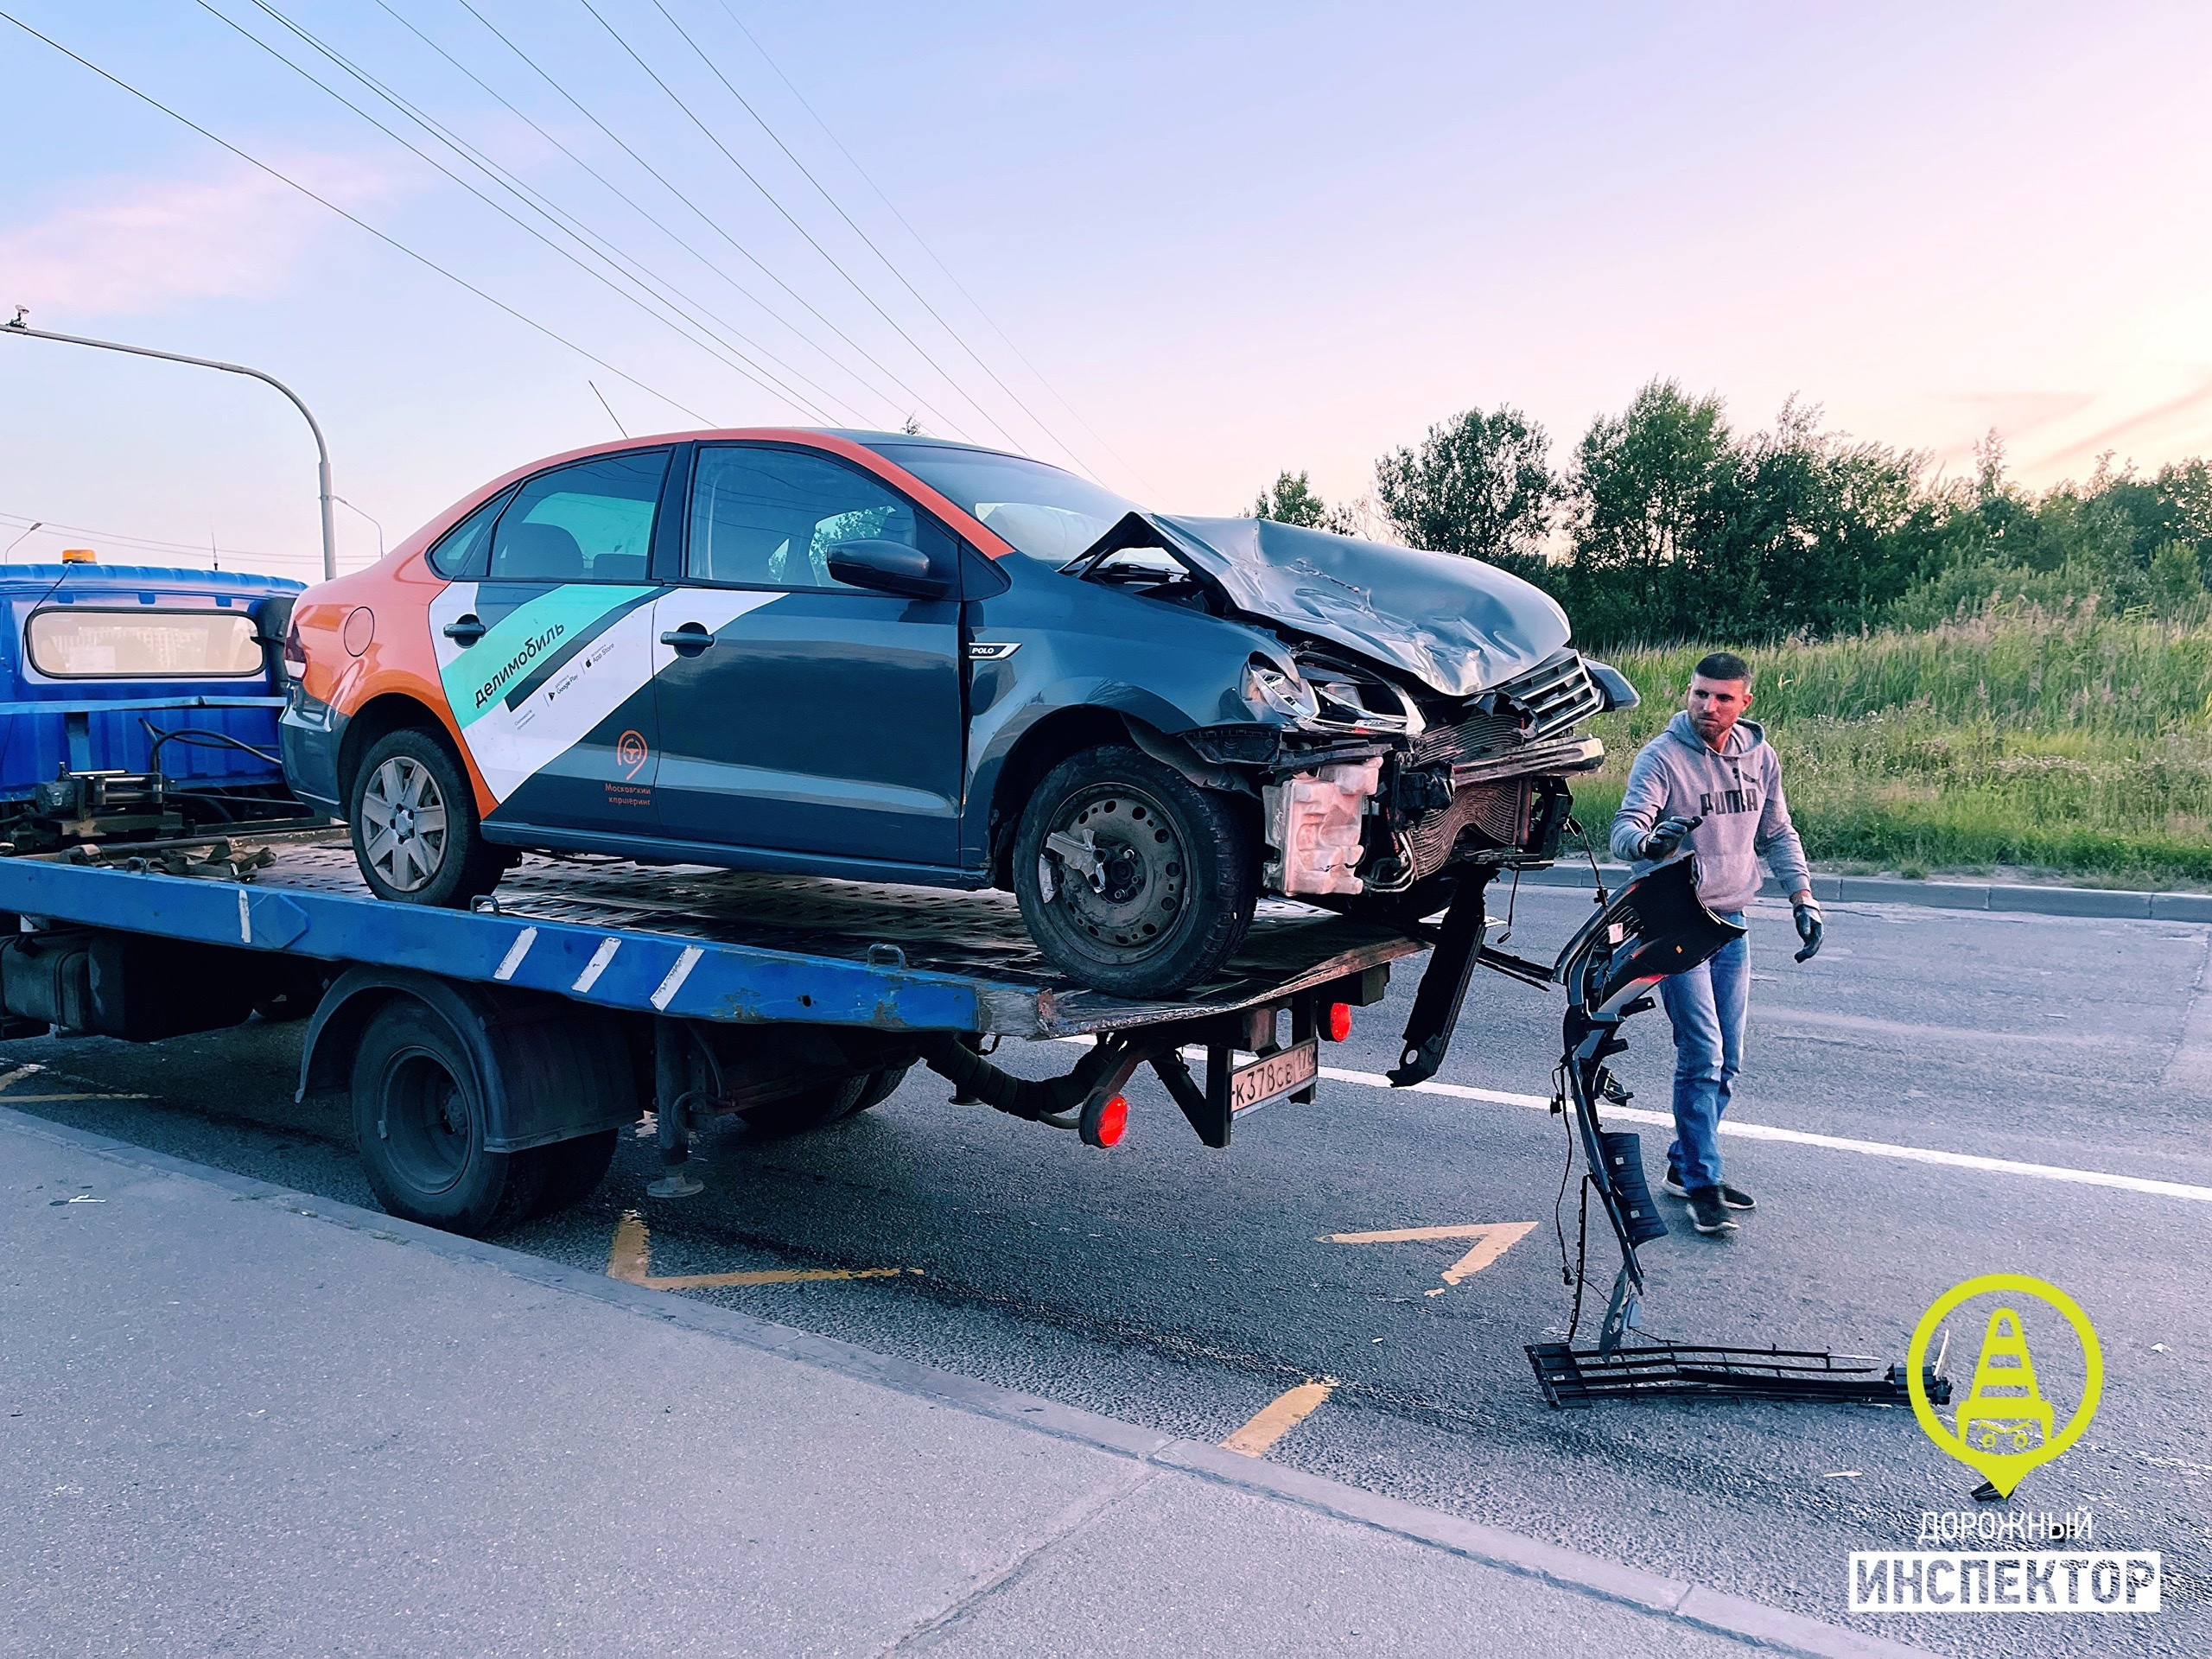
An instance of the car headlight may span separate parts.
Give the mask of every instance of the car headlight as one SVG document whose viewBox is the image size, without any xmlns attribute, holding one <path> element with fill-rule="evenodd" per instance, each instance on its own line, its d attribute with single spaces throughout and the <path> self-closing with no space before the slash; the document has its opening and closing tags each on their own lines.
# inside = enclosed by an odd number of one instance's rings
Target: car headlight
<svg viewBox="0 0 2212 1659">
<path fill-rule="evenodd" d="M 1247 701 L 1257 710 L 1275 713 L 1299 723 L 1314 719 L 1319 712 L 1319 702 L 1313 688 L 1294 671 L 1287 672 L 1256 658 L 1250 661 L 1246 671 L 1244 692 Z"/>
</svg>

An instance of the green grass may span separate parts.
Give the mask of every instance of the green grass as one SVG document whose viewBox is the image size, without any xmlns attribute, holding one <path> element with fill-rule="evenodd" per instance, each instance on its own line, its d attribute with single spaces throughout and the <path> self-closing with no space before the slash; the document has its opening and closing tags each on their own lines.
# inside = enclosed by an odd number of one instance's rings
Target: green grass
<svg viewBox="0 0 2212 1659">
<path fill-rule="evenodd" d="M 1742 652 L 1754 664 L 1757 717 L 1780 753 L 1792 813 L 1813 860 L 1912 873 L 2021 865 L 2094 880 L 2147 885 L 2212 882 L 2212 626 L 2099 616 L 2088 612 L 1995 614 L 1934 629 Z M 1611 753 L 1605 771 L 1577 785 L 1577 817 L 1601 835 L 1618 807 L 1629 760 L 1678 709 L 1701 645 L 1626 651 L 1611 658 L 1644 697 L 1637 709 L 1597 722 Z"/>
</svg>

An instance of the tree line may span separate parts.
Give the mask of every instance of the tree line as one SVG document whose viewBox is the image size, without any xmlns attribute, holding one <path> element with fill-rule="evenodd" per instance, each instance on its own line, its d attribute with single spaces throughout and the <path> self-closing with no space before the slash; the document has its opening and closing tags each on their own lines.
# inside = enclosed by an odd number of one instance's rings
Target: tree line
<svg viewBox="0 0 2212 1659">
<path fill-rule="evenodd" d="M 2201 613 L 2212 576 L 2212 467 L 2201 459 L 2168 464 L 2147 477 L 2102 457 L 2090 480 L 2032 493 L 2006 478 L 2002 442 L 1993 431 L 1979 448 L 1972 478 L 1943 477 L 1924 454 L 1821 429 L 1818 410 L 1790 401 L 1768 429 L 1739 435 L 1716 396 L 1691 397 L 1674 380 L 1654 380 L 1621 412 L 1596 417 L 1559 471 L 1545 429 L 1514 407 L 1466 410 L 1378 460 L 1371 495 L 1332 506 L 1312 489 L 1307 473 L 1283 473 L 1254 505 L 1254 515 L 1486 560 L 1535 582 L 1570 611 L 1579 639 L 1592 645 L 1702 640 L 1758 644 L 1895 626 L 1922 626 L 2005 602 L 2063 607 L 2089 602 L 2142 615 Z"/>
</svg>

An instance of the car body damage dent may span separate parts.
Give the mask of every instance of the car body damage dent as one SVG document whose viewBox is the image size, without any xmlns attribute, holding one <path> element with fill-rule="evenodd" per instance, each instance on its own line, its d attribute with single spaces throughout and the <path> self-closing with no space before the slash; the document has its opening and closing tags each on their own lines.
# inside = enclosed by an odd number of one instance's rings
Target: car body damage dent
<svg viewBox="0 0 2212 1659">
<path fill-rule="evenodd" d="M 1530 582 L 1472 559 L 1382 544 L 1268 520 L 1158 517 L 1154 522 L 1175 535 L 1173 550 L 1221 588 L 1238 611 L 1338 644 L 1404 672 L 1445 696 L 1471 696 L 1533 670 L 1568 643 L 1569 621 L 1557 603 Z"/>
</svg>

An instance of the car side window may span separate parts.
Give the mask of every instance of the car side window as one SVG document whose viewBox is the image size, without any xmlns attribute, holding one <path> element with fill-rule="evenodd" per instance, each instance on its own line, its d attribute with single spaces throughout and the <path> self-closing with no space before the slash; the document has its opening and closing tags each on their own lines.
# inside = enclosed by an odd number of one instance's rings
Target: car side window
<svg viewBox="0 0 2212 1659">
<path fill-rule="evenodd" d="M 478 507 L 438 541 L 427 557 L 433 571 L 448 579 L 481 579 L 486 573 L 492 531 L 501 510 L 512 495 L 512 491 L 501 493 Z"/>
<path fill-rule="evenodd" d="M 779 589 L 860 591 L 829 574 L 828 550 L 841 541 L 888 540 L 922 550 L 934 560 L 949 556 L 950 535 L 875 480 L 831 458 L 799 451 L 736 446 L 704 446 L 700 449 L 693 477 L 687 550 L 687 578 L 697 582 Z"/>
<path fill-rule="evenodd" d="M 492 539 L 487 579 L 493 582 L 645 583 L 654 520 L 671 451 L 658 449 L 604 456 L 552 470 L 524 482 L 499 520 Z"/>
</svg>

